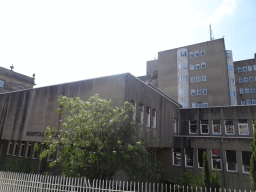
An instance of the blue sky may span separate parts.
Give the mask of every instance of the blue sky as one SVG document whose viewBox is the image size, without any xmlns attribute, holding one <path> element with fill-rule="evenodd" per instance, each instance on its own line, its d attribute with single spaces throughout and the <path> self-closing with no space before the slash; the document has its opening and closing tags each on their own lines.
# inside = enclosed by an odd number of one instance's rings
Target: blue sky
<svg viewBox="0 0 256 192">
<path fill-rule="evenodd" d="M 13 1 L 0 1 L 0 66 L 7 68 L 13 64 L 16 72 L 31 76 L 35 71 L 37 87 L 111 75 L 129 72 L 137 76 L 146 75 L 146 61 L 156 58 L 159 51 L 171 49 L 209 40 L 209 24 L 211 23 L 215 40 L 224 36 L 227 50 L 232 50 L 234 61 L 254 58 L 256 51 L 256 0 L 211 0 L 149 1 L 139 1 L 103 0 L 93 1 L 79 0 L 73 1 L 61 0 L 27 1 L 11 0 Z"/>
</svg>

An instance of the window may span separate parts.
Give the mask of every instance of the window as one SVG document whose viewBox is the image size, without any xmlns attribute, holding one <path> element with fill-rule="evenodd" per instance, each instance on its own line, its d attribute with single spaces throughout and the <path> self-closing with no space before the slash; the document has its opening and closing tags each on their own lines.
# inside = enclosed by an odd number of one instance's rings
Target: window
<svg viewBox="0 0 256 192">
<path fill-rule="evenodd" d="M 254 77 L 255 79 L 256 82 L 256 76 Z"/>
<path fill-rule="evenodd" d="M 24 87 L 22 86 L 17 86 L 17 91 L 22 90 L 24 90 Z"/>
<path fill-rule="evenodd" d="M 233 120 L 226 120 L 225 125 L 225 133 L 228 135 L 233 135 L 235 132 L 234 127 Z"/>
<path fill-rule="evenodd" d="M 197 95 L 201 95 L 201 89 L 199 89 L 201 88 L 197 89 Z"/>
<path fill-rule="evenodd" d="M 192 102 L 192 108 L 196 108 L 196 102 Z"/>
<path fill-rule="evenodd" d="M 191 89 L 191 95 L 194 96 L 195 96 L 195 89 Z"/>
<path fill-rule="evenodd" d="M 191 76 L 191 83 L 194 83 L 195 81 L 195 77 L 193 76 Z"/>
<path fill-rule="evenodd" d="M 242 68 L 241 67 L 237 67 L 237 69 L 238 73 L 242 72 Z"/>
<path fill-rule="evenodd" d="M 245 105 L 245 100 L 241 100 L 241 105 Z"/>
<path fill-rule="evenodd" d="M 200 64 L 196 64 L 196 69 L 200 69 Z"/>
<path fill-rule="evenodd" d="M 217 169 L 220 170 L 222 169 L 222 163 L 221 154 L 221 150 L 219 150 L 213 149 L 215 150 L 211 150 L 212 160 L 212 170 L 216 169 L 215 168 L 216 165 L 217 167 Z"/>
<path fill-rule="evenodd" d="M 195 57 L 199 57 L 199 51 L 195 51 Z"/>
<path fill-rule="evenodd" d="M 23 142 L 20 144 L 19 153 L 19 157 L 23 157 L 24 156 L 26 151 L 25 142 Z"/>
<path fill-rule="evenodd" d="M 191 64 L 190 66 L 190 70 L 194 70 L 194 64 Z"/>
<path fill-rule="evenodd" d="M 186 57 L 186 51 L 182 51 L 181 53 L 181 57 Z"/>
<path fill-rule="evenodd" d="M 251 89 L 251 93 L 255 93 L 255 88 L 249 88 Z"/>
<path fill-rule="evenodd" d="M 200 75 L 196 76 L 196 81 L 199 82 L 201 81 L 201 77 L 199 76 Z"/>
<path fill-rule="evenodd" d="M 203 95 L 207 95 L 207 88 L 203 88 Z"/>
<path fill-rule="evenodd" d="M 256 70 L 256 65 L 253 65 L 253 69 Z"/>
<path fill-rule="evenodd" d="M 33 149 L 32 159 L 37 159 L 40 152 L 40 147 L 39 150 L 36 150 L 35 147 L 35 143 Z"/>
<path fill-rule="evenodd" d="M 202 107 L 202 102 L 198 102 L 198 107 Z"/>
<path fill-rule="evenodd" d="M 248 71 L 252 71 L 252 65 L 248 65 Z"/>
<path fill-rule="evenodd" d="M 221 127 L 220 120 L 213 120 L 212 123 L 213 134 L 221 134 Z"/>
<path fill-rule="evenodd" d="M 133 115 L 133 122 L 136 122 L 136 102 L 133 100 L 131 100 L 131 104 L 132 104 L 134 108 Z"/>
<path fill-rule="evenodd" d="M 206 68 L 206 65 L 203 61 L 201 64 L 201 68 Z"/>
<path fill-rule="evenodd" d="M 173 148 L 173 165 L 180 166 L 181 166 L 181 149 L 179 148 Z"/>
<path fill-rule="evenodd" d="M 252 153 L 253 152 L 247 151 L 242 151 L 242 157 L 243 169 L 243 173 L 249 173 L 250 167 L 250 160 Z"/>
<path fill-rule="evenodd" d="M 254 77 L 253 76 L 249 76 L 249 81 L 252 82 L 254 81 Z"/>
<path fill-rule="evenodd" d="M 248 94 L 250 93 L 249 88 L 245 88 L 245 93 Z"/>
<path fill-rule="evenodd" d="M 146 114 L 147 122 L 146 127 L 150 127 L 150 107 L 146 107 Z"/>
<path fill-rule="evenodd" d="M 193 167 L 193 149 L 191 148 L 185 148 L 185 166 L 188 167 Z"/>
<path fill-rule="evenodd" d="M 201 120 L 200 129 L 201 127 L 201 134 L 208 134 L 209 133 L 208 120 Z"/>
<path fill-rule="evenodd" d="M 203 107 L 208 107 L 208 102 L 203 102 Z"/>
<path fill-rule="evenodd" d="M 239 119 L 238 122 L 239 135 L 249 135 L 248 124 L 247 119 Z"/>
<path fill-rule="evenodd" d="M 194 56 L 194 52 L 190 52 L 190 58 L 193 58 Z"/>
<path fill-rule="evenodd" d="M 153 123 L 152 128 L 156 128 L 156 117 L 157 113 L 155 109 L 152 110 L 153 119 Z"/>
<path fill-rule="evenodd" d="M 251 105 L 251 100 L 250 99 L 246 99 L 246 105 Z"/>
<path fill-rule="evenodd" d="M 177 121 L 175 117 L 174 120 L 174 133 L 177 133 Z"/>
<path fill-rule="evenodd" d="M 31 154 L 32 150 L 32 146 L 31 143 L 27 143 L 26 151 L 25 158 L 29 158 L 30 157 L 32 153 Z"/>
<path fill-rule="evenodd" d="M 255 105 L 256 105 L 256 99 L 252 99 L 252 104 Z"/>
<path fill-rule="evenodd" d="M 227 150 L 226 153 L 226 157 L 227 163 L 226 161 L 227 165 L 227 171 L 237 171 L 236 155 L 236 151 L 231 150 Z"/>
<path fill-rule="evenodd" d="M 202 75 L 202 81 L 206 81 L 206 75 Z"/>
<path fill-rule="evenodd" d="M 243 72 L 247 72 L 247 66 L 243 66 Z"/>
<path fill-rule="evenodd" d="M 243 78 L 239 78 L 239 83 L 243 83 Z"/>
<path fill-rule="evenodd" d="M 201 56 L 204 56 L 205 54 L 205 50 L 201 50 Z"/>
<path fill-rule="evenodd" d="M 247 83 L 248 81 L 248 77 L 244 77 L 244 83 Z"/>
<path fill-rule="evenodd" d="M 18 143 L 19 142 L 15 141 L 13 149 L 13 153 L 12 156 L 18 156 Z"/>
<path fill-rule="evenodd" d="M 140 112 L 141 122 L 139 123 L 143 124 L 144 116 L 144 105 L 140 103 L 139 106 L 139 110 Z"/>
<path fill-rule="evenodd" d="M 242 88 L 240 88 L 240 94 L 244 94 L 244 89 Z"/>
<path fill-rule="evenodd" d="M 206 149 L 200 149 L 199 147 L 198 152 L 198 168 L 203 168 L 203 154 L 206 153 Z"/>
<path fill-rule="evenodd" d="M 11 155 L 12 154 L 13 144 L 11 140 L 10 140 L 8 144 L 8 146 L 6 155 Z"/>
<path fill-rule="evenodd" d="M 196 134 L 197 130 L 196 121 L 194 120 L 190 121 L 189 122 L 189 133 L 192 134 Z"/>
</svg>

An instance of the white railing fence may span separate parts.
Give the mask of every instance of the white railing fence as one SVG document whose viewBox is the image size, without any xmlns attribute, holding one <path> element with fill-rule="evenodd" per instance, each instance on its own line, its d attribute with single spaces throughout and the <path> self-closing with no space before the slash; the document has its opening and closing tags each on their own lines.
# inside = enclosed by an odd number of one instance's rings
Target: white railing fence
<svg viewBox="0 0 256 192">
<path fill-rule="evenodd" d="M 116 192 L 120 191 L 135 192 L 194 192 L 204 192 L 207 190 L 204 188 L 192 187 L 173 185 L 149 183 L 130 182 L 112 181 L 94 179 L 92 183 L 87 179 L 56 176 L 50 176 L 35 174 L 16 173 L 8 172 L 4 172 L 0 171 L 0 192 L 63 192 Z M 223 189 L 222 192 L 241 192 L 241 190 L 237 190 Z M 209 192 L 221 192 L 220 189 L 211 190 L 211 188 Z"/>
</svg>

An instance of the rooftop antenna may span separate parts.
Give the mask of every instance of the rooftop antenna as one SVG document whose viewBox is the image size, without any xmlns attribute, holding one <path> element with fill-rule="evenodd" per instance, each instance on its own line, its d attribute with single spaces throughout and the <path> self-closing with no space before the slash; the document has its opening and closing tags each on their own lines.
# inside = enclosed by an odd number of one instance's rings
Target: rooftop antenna
<svg viewBox="0 0 256 192">
<path fill-rule="evenodd" d="M 211 24 L 209 25 L 210 29 L 210 40 L 214 40 L 213 34 L 212 33 Z"/>
</svg>

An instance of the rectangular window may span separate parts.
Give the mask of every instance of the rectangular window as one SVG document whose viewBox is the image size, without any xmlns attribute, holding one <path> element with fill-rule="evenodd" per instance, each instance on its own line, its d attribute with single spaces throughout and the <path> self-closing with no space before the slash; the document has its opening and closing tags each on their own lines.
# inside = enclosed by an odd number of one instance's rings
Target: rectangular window
<svg viewBox="0 0 256 192">
<path fill-rule="evenodd" d="M 198 102 L 198 107 L 202 108 L 200 107 L 202 107 L 202 102 Z"/>
<path fill-rule="evenodd" d="M 144 116 L 144 105 L 140 103 L 139 106 L 140 115 L 141 119 L 140 121 L 142 121 L 139 123 L 143 124 Z"/>
<path fill-rule="evenodd" d="M 22 90 L 24 90 L 24 87 L 22 86 L 17 86 L 17 91 Z"/>
<path fill-rule="evenodd" d="M 242 88 L 240 88 L 240 94 L 244 94 L 244 89 Z"/>
<path fill-rule="evenodd" d="M 27 143 L 26 150 L 25 158 L 29 158 L 31 156 L 32 152 L 32 147 L 31 143 Z"/>
<path fill-rule="evenodd" d="M 199 76 L 200 75 L 196 76 L 196 81 L 199 82 L 201 81 L 201 77 Z"/>
<path fill-rule="evenodd" d="M 252 99 L 252 104 L 255 105 L 256 105 L 256 99 Z"/>
<path fill-rule="evenodd" d="M 147 122 L 146 127 L 150 127 L 150 107 L 146 107 L 146 114 Z"/>
<path fill-rule="evenodd" d="M 19 150 L 18 152 L 19 147 L 17 146 L 19 146 L 17 141 L 15 141 L 13 148 L 13 152 L 12 156 L 18 156 L 18 154 Z"/>
<path fill-rule="evenodd" d="M 247 72 L 247 66 L 243 66 L 243 72 Z"/>
<path fill-rule="evenodd" d="M 6 155 L 11 155 L 12 154 L 13 144 L 11 140 L 9 140 L 7 151 Z"/>
<path fill-rule="evenodd" d="M 252 65 L 248 65 L 248 71 L 252 71 Z"/>
<path fill-rule="evenodd" d="M 237 170 L 236 155 L 236 151 L 231 150 L 227 150 L 226 153 L 226 157 L 227 163 L 226 161 L 227 165 L 227 171 L 231 171 L 236 172 Z"/>
<path fill-rule="evenodd" d="M 255 93 L 255 88 L 249 88 L 251 89 L 251 93 Z"/>
<path fill-rule="evenodd" d="M 238 73 L 242 72 L 242 68 L 241 67 L 237 67 L 237 69 Z"/>
<path fill-rule="evenodd" d="M 155 109 L 152 110 L 153 119 L 153 123 L 152 128 L 156 128 L 156 121 L 157 113 Z"/>
<path fill-rule="evenodd" d="M 194 64 L 191 64 L 190 66 L 190 70 L 194 70 Z"/>
<path fill-rule="evenodd" d="M 185 166 L 188 167 L 193 167 L 193 149 L 191 148 L 186 148 L 184 149 L 185 151 Z"/>
<path fill-rule="evenodd" d="M 206 149 L 200 149 L 199 147 L 198 152 L 198 168 L 203 168 L 203 153 L 206 153 Z"/>
<path fill-rule="evenodd" d="M 255 79 L 256 82 L 256 76 L 254 77 Z"/>
<path fill-rule="evenodd" d="M 192 134 L 196 134 L 197 133 L 197 129 L 196 120 L 191 120 L 193 121 L 189 121 L 189 133 Z"/>
<path fill-rule="evenodd" d="M 250 160 L 252 153 L 253 152 L 247 151 L 242 151 L 242 157 L 243 169 L 243 173 L 249 173 L 250 167 Z"/>
<path fill-rule="evenodd" d="M 245 105 L 245 100 L 241 100 L 241 105 Z"/>
<path fill-rule="evenodd" d="M 195 57 L 199 57 L 199 51 L 195 51 Z"/>
<path fill-rule="evenodd" d="M 207 95 L 207 88 L 203 88 L 203 95 Z"/>
<path fill-rule="evenodd" d="M 201 95 L 201 89 L 199 89 L 201 88 L 197 89 L 197 95 Z"/>
<path fill-rule="evenodd" d="M 239 78 L 239 83 L 243 83 L 243 78 Z"/>
<path fill-rule="evenodd" d="M 225 133 L 228 135 L 234 135 L 235 133 L 233 120 L 226 120 L 225 125 Z"/>
<path fill-rule="evenodd" d="M 244 83 L 247 83 L 248 81 L 248 77 L 244 77 Z"/>
<path fill-rule="evenodd" d="M 194 83 L 195 81 L 195 77 L 193 76 L 191 76 L 191 83 Z"/>
<path fill-rule="evenodd" d="M 202 81 L 206 81 L 206 75 L 202 75 Z"/>
<path fill-rule="evenodd" d="M 37 151 L 35 148 L 35 143 L 33 147 L 32 159 L 37 159 L 40 153 L 40 147 Z"/>
<path fill-rule="evenodd" d="M 245 93 L 248 94 L 250 93 L 249 88 L 245 88 Z"/>
<path fill-rule="evenodd" d="M 252 82 L 254 81 L 254 77 L 253 76 L 249 76 L 249 81 Z"/>
<path fill-rule="evenodd" d="M 256 70 L 256 65 L 253 65 L 253 69 Z"/>
<path fill-rule="evenodd" d="M 181 53 L 181 57 L 186 57 L 186 51 L 182 51 Z"/>
<path fill-rule="evenodd" d="M 192 102 L 192 108 L 196 108 L 196 102 Z"/>
<path fill-rule="evenodd" d="M 173 165 L 177 166 L 181 166 L 181 149 L 179 148 L 173 148 Z"/>
<path fill-rule="evenodd" d="M 194 56 L 194 52 L 190 52 L 190 58 L 193 58 Z"/>
<path fill-rule="evenodd" d="M 201 50 L 201 56 L 204 56 L 205 54 L 205 50 Z"/>
<path fill-rule="evenodd" d="M 251 100 L 250 99 L 246 99 L 246 105 L 251 105 Z"/>
<path fill-rule="evenodd" d="M 221 134 L 221 127 L 220 120 L 213 120 L 212 123 L 213 134 Z"/>
<path fill-rule="evenodd" d="M 208 107 L 208 102 L 203 102 L 203 107 Z"/>
<path fill-rule="evenodd" d="M 175 117 L 174 120 L 174 133 L 177 133 L 177 121 Z"/>
<path fill-rule="evenodd" d="M 201 134 L 209 134 L 209 131 L 208 120 L 201 120 L 200 129 L 201 127 Z"/>
<path fill-rule="evenodd" d="M 19 155 L 17 156 L 22 157 L 24 156 L 26 151 L 25 142 L 22 142 L 20 145 L 19 151 Z"/>
<path fill-rule="evenodd" d="M 196 69 L 200 69 L 200 64 L 196 64 Z"/>
<path fill-rule="evenodd" d="M 220 170 L 222 169 L 222 163 L 221 154 L 221 150 L 219 150 L 213 149 L 215 150 L 211 150 L 212 160 L 212 170 L 215 170 L 215 166 L 217 166 L 217 169 Z"/>
<path fill-rule="evenodd" d="M 249 132 L 247 119 L 239 119 L 238 122 L 239 135 L 249 135 Z"/>
<path fill-rule="evenodd" d="M 201 64 L 201 68 L 206 68 L 206 65 L 203 61 Z"/>
<path fill-rule="evenodd" d="M 195 89 L 191 89 L 191 95 L 194 96 L 195 96 Z"/>
</svg>

